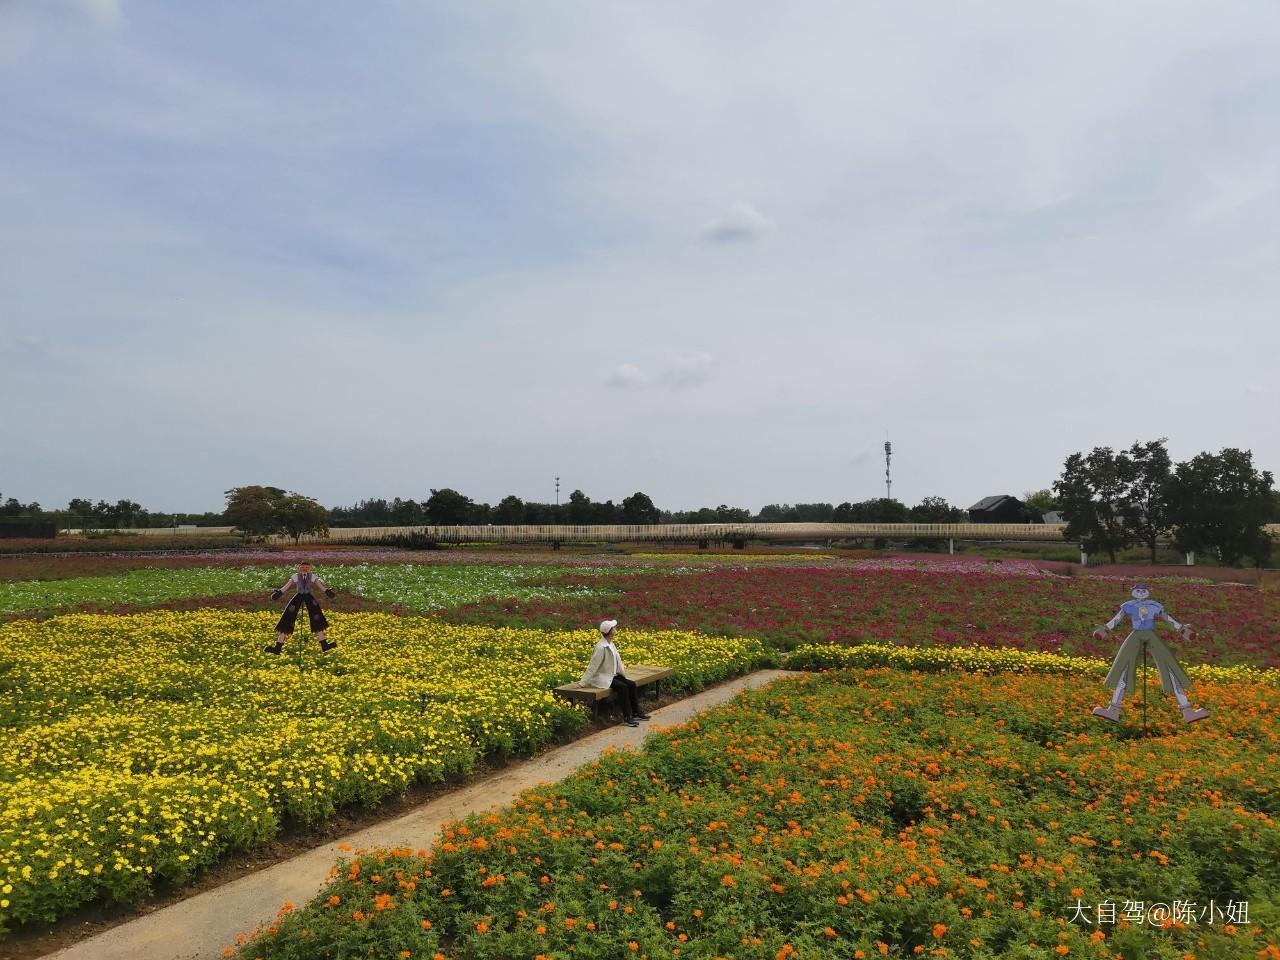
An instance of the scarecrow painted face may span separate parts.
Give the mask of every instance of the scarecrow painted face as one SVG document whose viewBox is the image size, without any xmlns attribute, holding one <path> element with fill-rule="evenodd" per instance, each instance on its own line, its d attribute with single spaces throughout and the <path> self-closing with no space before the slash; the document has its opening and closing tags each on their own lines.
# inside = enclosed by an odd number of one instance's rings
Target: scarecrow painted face
<svg viewBox="0 0 1280 960">
<path fill-rule="evenodd" d="M 1131 592 L 1131 596 L 1135 599 L 1140 600 L 1147 600 L 1150 596 L 1150 589 L 1144 584 L 1139 583 L 1134 586 Z"/>
</svg>

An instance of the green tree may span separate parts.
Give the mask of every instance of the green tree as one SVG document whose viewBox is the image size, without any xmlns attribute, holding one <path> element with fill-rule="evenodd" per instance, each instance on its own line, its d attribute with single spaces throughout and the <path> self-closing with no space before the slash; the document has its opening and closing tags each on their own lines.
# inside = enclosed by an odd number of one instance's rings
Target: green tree
<svg viewBox="0 0 1280 960">
<path fill-rule="evenodd" d="M 567 507 L 567 523 L 578 525 L 589 524 L 592 519 L 592 502 L 581 489 L 576 489 L 569 495 Z"/>
<path fill-rule="evenodd" d="M 275 499 L 274 511 L 279 529 L 294 538 L 295 543 L 299 541 L 302 535 L 314 534 L 328 536 L 328 511 L 312 498 L 294 493 L 290 493 Z"/>
<path fill-rule="evenodd" d="M 1040 490 L 1026 492 L 1022 498 L 1025 505 L 1032 511 L 1041 517 L 1048 512 L 1061 510 L 1060 502 L 1051 489 L 1045 488 Z"/>
<path fill-rule="evenodd" d="M 660 512 L 649 497 L 642 492 L 637 492 L 628 497 L 624 498 L 621 504 L 621 522 L 628 524 L 653 524 L 659 522 Z"/>
<path fill-rule="evenodd" d="M 475 505 L 473 501 L 452 488 L 433 489 L 430 496 L 424 504 L 427 523 L 441 526 L 464 525 L 471 521 Z"/>
<path fill-rule="evenodd" d="M 1217 455 L 1206 452 L 1176 466 L 1167 490 L 1170 519 L 1176 531 L 1175 541 L 1180 549 L 1211 552 L 1223 565 L 1234 565 L 1247 558 L 1260 567 L 1270 556 L 1272 542 L 1264 528 L 1273 508 L 1273 475 L 1269 472 L 1255 469 L 1250 451 L 1224 447 Z"/>
<path fill-rule="evenodd" d="M 246 540 L 263 538 L 281 531 L 280 519 L 276 509 L 278 504 L 288 494 L 281 488 L 258 485 L 231 488 L 225 492 L 226 500 L 225 518 Z"/>
<path fill-rule="evenodd" d="M 853 503 L 845 501 L 834 508 L 832 519 L 837 522 L 854 523 L 894 523 L 909 522 L 910 510 L 903 504 L 895 499 L 885 498 L 876 498 L 870 500 Z"/>
<path fill-rule="evenodd" d="M 1105 551 L 1114 564 L 1118 551 L 1132 544 L 1134 539 L 1127 517 L 1127 499 L 1133 475 L 1133 465 L 1124 453 L 1116 454 L 1110 447 L 1096 447 L 1086 456 L 1077 452 L 1066 458 L 1062 475 L 1053 485 L 1066 521 L 1065 538 L 1081 543 L 1087 552 Z"/>
<path fill-rule="evenodd" d="M 501 500 L 493 510 L 492 519 L 495 524 L 504 525 L 517 525 L 525 523 L 525 505 L 521 498 L 514 495 L 509 495 Z"/>
<path fill-rule="evenodd" d="M 1129 486 L 1125 494 L 1123 509 L 1126 523 L 1136 541 L 1147 546 L 1152 564 L 1156 562 L 1157 541 L 1167 538 L 1172 528 L 1167 500 L 1172 472 L 1172 463 L 1165 445 L 1166 439 L 1162 438 L 1145 443 L 1135 442 L 1126 453 L 1129 466 Z"/>
<path fill-rule="evenodd" d="M 925 497 L 919 504 L 911 508 L 908 513 L 908 521 L 918 523 L 954 523 L 963 522 L 966 518 L 965 512 L 959 508 L 950 506 L 944 498 L 938 497 Z"/>
</svg>

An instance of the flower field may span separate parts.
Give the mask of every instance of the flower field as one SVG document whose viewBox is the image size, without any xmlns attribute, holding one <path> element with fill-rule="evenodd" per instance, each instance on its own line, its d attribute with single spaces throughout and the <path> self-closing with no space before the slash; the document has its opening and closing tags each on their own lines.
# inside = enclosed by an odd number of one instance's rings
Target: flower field
<svg viewBox="0 0 1280 960">
<path fill-rule="evenodd" d="M 1087 713 L 1096 690 L 1075 678 L 1035 674 L 920 674 L 878 668 L 782 681 L 650 738 L 640 751 L 611 753 L 560 784 L 529 791 L 504 811 L 455 823 L 430 851 L 370 851 L 338 866 L 327 889 L 242 948 L 243 960 L 364 957 L 532 960 L 536 958 L 802 960 L 896 957 L 1085 957 L 1163 960 L 1275 956 L 1280 928 L 1280 783 L 1274 756 L 1280 729 L 1280 687 L 1201 681 L 1216 724 L 1187 728 L 1161 713 L 1151 739 L 1115 739 Z"/>
<path fill-rule="evenodd" d="M 1102 578 L 1075 578 L 1046 575 L 1029 564 L 946 563 L 934 565 L 873 560 L 815 566 L 725 567 L 673 575 L 661 572 L 624 573 L 599 583 L 599 590 L 626 625 L 651 629 L 693 629 L 716 635 L 756 636 L 783 650 L 807 643 L 978 646 L 1109 658 L 1115 654 L 1119 639 L 1098 643 L 1090 634 L 1128 598 L 1129 582 Z M 1280 593 L 1237 585 L 1171 581 L 1153 583 L 1154 595 L 1179 619 L 1190 622 L 1199 634 L 1191 644 L 1178 644 L 1178 655 L 1189 663 L 1250 664 L 1280 668 Z M 443 615 L 452 621 L 547 626 L 588 625 L 601 601 L 562 597 L 525 600 L 496 598 L 456 607 Z"/>
<path fill-rule="evenodd" d="M 577 571 L 568 583 L 564 571 L 511 565 L 447 565 L 367 563 L 325 567 L 318 571 L 323 580 L 342 594 L 357 594 L 368 600 L 403 604 L 407 609 L 430 610 L 496 597 L 524 599 L 587 598 L 594 592 L 582 581 L 590 575 L 601 576 L 601 570 Z M 0 582 L 0 616 L 25 612 L 119 605 L 152 605 L 183 598 L 207 598 L 258 591 L 264 599 L 296 570 L 296 566 L 239 565 L 133 569 L 112 575 Z M 557 586 L 548 585 L 549 577 L 562 582 Z"/>
<path fill-rule="evenodd" d="M 0 933 L 24 922 L 55 919 L 86 902 L 132 902 L 160 883 L 180 883 L 233 849 L 249 848 L 274 835 L 286 822 L 315 823 L 345 805 L 368 805 L 400 792 L 410 783 L 436 781 L 470 769 L 482 755 L 525 751 L 586 723 L 585 711 L 553 698 L 549 688 L 579 675 L 596 637 L 592 633 L 445 625 L 429 619 L 378 614 L 331 614 L 340 650 L 322 659 L 304 632 L 282 659 L 264 659 L 260 646 L 271 636 L 276 614 L 208 610 L 115 616 L 83 614 L 0 623 Z M 773 660 L 758 640 L 701 637 L 685 632 L 625 632 L 620 642 L 630 660 L 674 665 L 673 689 L 692 690 Z"/>
</svg>

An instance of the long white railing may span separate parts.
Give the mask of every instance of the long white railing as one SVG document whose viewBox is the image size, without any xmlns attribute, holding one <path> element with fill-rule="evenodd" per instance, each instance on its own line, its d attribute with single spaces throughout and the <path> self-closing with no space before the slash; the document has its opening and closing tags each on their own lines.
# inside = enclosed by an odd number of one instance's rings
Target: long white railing
<svg viewBox="0 0 1280 960">
<path fill-rule="evenodd" d="M 414 534 L 443 543 L 709 542 L 743 540 L 790 541 L 862 540 L 869 539 L 904 540 L 908 539 L 1064 542 L 1065 524 L 1016 524 L 826 523 L 717 523 L 707 524 L 601 525 L 514 525 L 331 527 L 327 535 L 304 535 L 299 542 L 372 542 Z M 233 527 L 139 528 L 111 532 L 156 537 L 231 534 Z M 1272 537 L 1280 540 L 1280 524 L 1270 524 L 1267 529 Z M 278 542 L 291 541 L 292 537 L 275 537 Z M 63 531 L 68 535 L 83 531 Z"/>
</svg>

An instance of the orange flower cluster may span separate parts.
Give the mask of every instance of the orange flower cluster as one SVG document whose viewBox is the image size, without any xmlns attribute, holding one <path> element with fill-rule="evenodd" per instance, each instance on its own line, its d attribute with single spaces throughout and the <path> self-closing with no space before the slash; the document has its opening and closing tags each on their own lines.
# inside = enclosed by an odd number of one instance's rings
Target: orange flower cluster
<svg viewBox="0 0 1280 960">
<path fill-rule="evenodd" d="M 1098 724 L 1087 712 L 1098 691 L 1074 677 L 1018 675 L 912 674 L 880 669 L 784 680 L 650 738 L 639 752 L 612 752 L 558 785 L 528 791 L 506 810 L 452 825 L 430 852 L 374 851 L 338 869 L 330 889 L 243 950 L 244 958 L 377 955 L 383 948 L 482 960 L 545 956 L 823 960 L 875 957 L 1141 957 L 1145 960 L 1274 956 L 1276 892 L 1280 886 L 1280 789 L 1274 754 L 1280 739 L 1280 690 L 1239 683 L 1202 684 L 1201 696 L 1214 711 L 1214 721 L 1188 728 L 1157 711 L 1150 738 Z M 1250 924 L 1150 924 L 1082 918 L 1078 905 L 1155 899 L 1206 904 L 1231 899 L 1255 905 Z"/>
</svg>

